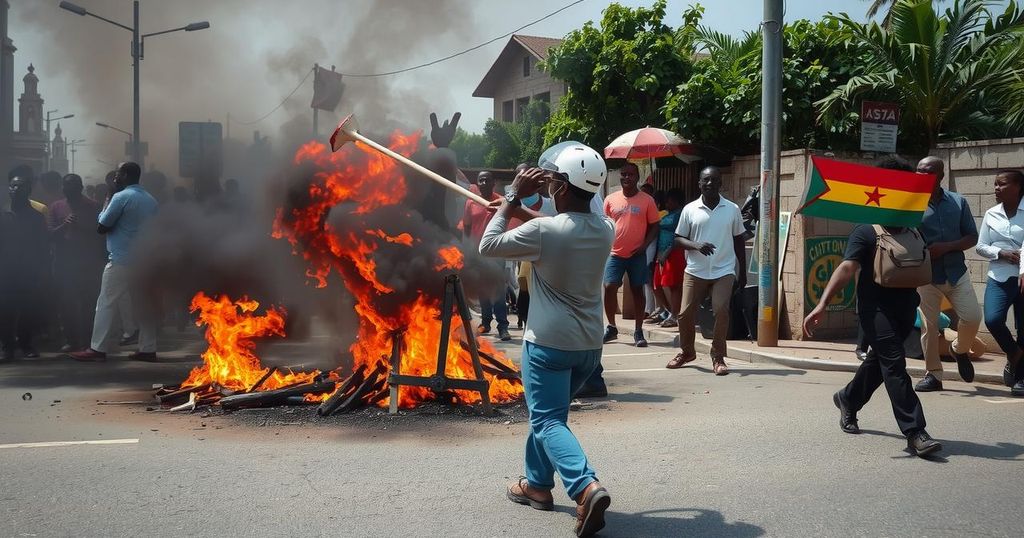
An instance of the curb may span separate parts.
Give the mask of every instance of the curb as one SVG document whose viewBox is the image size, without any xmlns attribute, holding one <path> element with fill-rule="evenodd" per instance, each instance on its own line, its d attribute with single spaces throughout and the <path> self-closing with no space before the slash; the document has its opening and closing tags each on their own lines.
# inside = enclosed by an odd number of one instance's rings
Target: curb
<svg viewBox="0 0 1024 538">
<path fill-rule="evenodd" d="M 736 346 L 729 343 L 727 347 L 727 357 L 734 360 L 740 360 L 751 363 L 760 363 L 775 364 L 795 369 L 829 371 L 854 372 L 858 369 L 861 363 L 857 361 L 839 361 L 817 358 L 798 358 L 765 351 L 755 350 Z M 646 338 L 650 340 L 669 340 L 673 346 L 678 346 L 678 332 L 644 326 L 643 330 Z M 993 384 L 1004 387 L 1001 374 L 979 373 L 975 377 L 973 383 Z M 694 349 L 699 353 L 708 354 L 711 346 L 710 341 L 703 339 L 698 331 Z M 913 378 L 922 378 L 928 371 L 922 366 L 908 366 L 907 371 Z M 962 381 L 957 372 L 953 372 L 943 369 L 943 381 Z M 633 329 L 631 322 L 628 326 L 621 323 L 617 325 L 620 334 L 632 335 Z"/>
</svg>

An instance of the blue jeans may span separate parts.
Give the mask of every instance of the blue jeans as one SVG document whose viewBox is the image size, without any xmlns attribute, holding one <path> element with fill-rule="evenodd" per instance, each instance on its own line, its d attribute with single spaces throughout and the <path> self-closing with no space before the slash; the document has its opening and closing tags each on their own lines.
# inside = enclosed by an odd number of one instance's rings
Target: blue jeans
<svg viewBox="0 0 1024 538">
<path fill-rule="evenodd" d="M 481 318 L 482 324 L 489 327 L 492 321 L 496 318 L 498 330 L 507 329 L 509 325 L 507 314 L 508 307 L 503 292 L 495 299 L 490 299 L 482 296 L 479 298 L 481 309 Z"/>
<path fill-rule="evenodd" d="M 602 349 L 586 351 L 563 351 L 524 341 L 521 370 L 530 422 L 530 432 L 526 443 L 525 458 L 525 475 L 530 486 L 541 489 L 552 489 L 554 485 L 554 473 L 558 473 L 569 496 L 574 499 L 597 477 L 590 466 L 581 446 L 567 425 L 571 397 L 583 384 L 598 364 Z"/>
<path fill-rule="evenodd" d="M 1024 333 L 1022 333 L 1022 324 L 1024 324 L 1024 295 L 1020 294 L 1017 277 L 1012 277 L 1005 282 L 999 282 L 988 278 L 984 296 L 984 318 L 985 324 L 992 336 L 1006 355 L 1015 355 L 1024 342 Z M 1006 325 L 1008 311 L 1013 307 L 1016 339 Z"/>
</svg>

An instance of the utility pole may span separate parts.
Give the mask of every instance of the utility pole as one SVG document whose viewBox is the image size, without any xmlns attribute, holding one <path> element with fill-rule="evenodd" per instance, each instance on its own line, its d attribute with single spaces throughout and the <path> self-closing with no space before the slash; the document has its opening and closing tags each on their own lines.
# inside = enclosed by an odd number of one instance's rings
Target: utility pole
<svg viewBox="0 0 1024 538">
<path fill-rule="evenodd" d="M 779 217 L 778 206 L 782 77 L 782 50 L 783 0 L 764 0 L 762 29 L 763 43 L 761 154 L 761 178 L 759 232 L 756 246 L 759 264 L 758 281 L 758 327 L 757 344 L 761 347 L 776 347 L 778 343 L 778 273 Z"/>
<path fill-rule="evenodd" d="M 134 0 L 133 5 L 132 49 L 133 65 L 133 126 L 132 147 L 133 159 L 144 171 L 144 164 L 140 149 L 140 63 L 142 53 L 140 43 L 139 18 L 139 0 Z"/>
<path fill-rule="evenodd" d="M 75 172 L 75 161 L 76 157 L 75 155 L 77 151 L 76 147 L 77 145 L 85 142 L 84 138 L 78 140 L 74 140 L 69 143 L 71 155 L 71 161 L 70 172 L 73 173 Z"/>
<path fill-rule="evenodd" d="M 313 108 L 313 138 L 317 139 L 319 135 L 318 126 L 318 109 L 315 105 Z M 314 88 L 313 92 L 315 96 L 317 85 L 317 81 L 319 68 L 318 63 L 314 63 L 313 71 L 314 79 L 313 88 Z"/>
</svg>

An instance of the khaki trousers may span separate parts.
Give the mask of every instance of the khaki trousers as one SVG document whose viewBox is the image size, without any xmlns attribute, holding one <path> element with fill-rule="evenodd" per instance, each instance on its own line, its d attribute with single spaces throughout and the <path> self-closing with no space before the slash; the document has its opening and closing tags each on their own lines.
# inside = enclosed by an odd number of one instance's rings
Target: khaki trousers
<svg viewBox="0 0 1024 538">
<path fill-rule="evenodd" d="M 729 275 L 711 280 L 703 279 L 685 272 L 682 285 L 682 308 L 679 318 L 680 347 L 685 358 L 696 357 L 694 345 L 696 310 L 710 293 L 714 318 L 714 334 L 710 353 L 713 360 L 726 357 L 727 341 L 730 318 L 729 310 L 735 276 Z"/>
<path fill-rule="evenodd" d="M 946 297 L 952 305 L 959 319 L 957 330 L 957 338 L 951 345 L 952 352 L 967 354 L 974 342 L 982 320 L 982 313 L 968 273 L 955 284 L 926 285 L 919 288 L 920 302 L 919 308 L 922 322 L 922 332 L 921 341 L 926 363 L 926 367 L 929 372 L 942 372 L 943 369 L 939 355 L 939 315 L 942 298 Z"/>
</svg>

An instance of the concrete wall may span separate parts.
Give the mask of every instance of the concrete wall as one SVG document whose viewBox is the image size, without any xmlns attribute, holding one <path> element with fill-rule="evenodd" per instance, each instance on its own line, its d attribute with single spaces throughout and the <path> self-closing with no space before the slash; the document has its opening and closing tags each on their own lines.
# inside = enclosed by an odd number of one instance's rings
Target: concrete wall
<svg viewBox="0 0 1024 538">
<path fill-rule="evenodd" d="M 1003 169 L 1024 169 L 1024 138 L 945 143 L 931 153 L 947 162 L 944 186 L 965 196 L 979 226 L 986 210 L 996 204 L 992 186 L 996 171 Z M 784 299 L 780 330 L 782 336 L 803 339 L 800 327 L 802 319 L 814 305 L 805 304 L 805 240 L 816 237 L 848 235 L 855 224 L 797 215 L 793 217 L 781 281 Z M 810 169 L 810 155 L 820 153 L 813 150 L 783 151 L 780 172 L 780 211 L 793 211 L 799 207 Z M 736 157 L 729 168 L 723 168 L 723 194 L 738 204 L 742 203 L 751 187 L 759 183 L 760 157 L 754 155 Z M 854 308 L 827 313 L 816 335 L 817 339 L 855 337 L 856 318 Z M 979 303 L 983 301 L 988 264 L 971 249 L 965 253 Z M 851 153 L 833 156 L 843 161 L 869 163 L 876 157 L 872 154 Z M 983 325 L 980 336 L 993 350 L 998 349 Z"/>
<path fill-rule="evenodd" d="M 997 171 L 1004 169 L 1013 169 L 1024 170 L 1024 138 L 990 140 L 959 142 L 939 145 L 931 154 L 943 159 L 946 164 L 946 176 L 944 186 L 963 195 L 968 202 L 979 227 L 985 212 L 996 204 L 993 192 L 993 184 Z M 970 274 L 979 302 L 983 301 L 988 268 L 988 263 L 972 249 L 966 252 Z M 999 351 L 983 324 L 981 337 L 989 346 L 989 351 Z M 1013 327 L 1013 316 L 1011 311 L 1008 326 Z"/>
<path fill-rule="evenodd" d="M 507 63 L 505 75 L 497 86 L 496 92 L 493 102 L 493 118 L 497 120 L 503 120 L 502 113 L 503 102 L 511 100 L 514 102 L 518 99 L 526 97 L 532 98 L 536 95 L 546 92 L 550 93 L 551 111 L 555 111 L 564 93 L 565 84 L 554 79 L 547 73 L 540 70 L 537 66 L 536 58 L 530 55 L 531 68 L 529 77 L 523 77 L 522 66 L 522 57 L 517 57 L 515 61 L 511 61 Z M 518 116 L 513 119 L 519 121 Z M 528 54 L 524 51 L 524 57 Z"/>
</svg>

